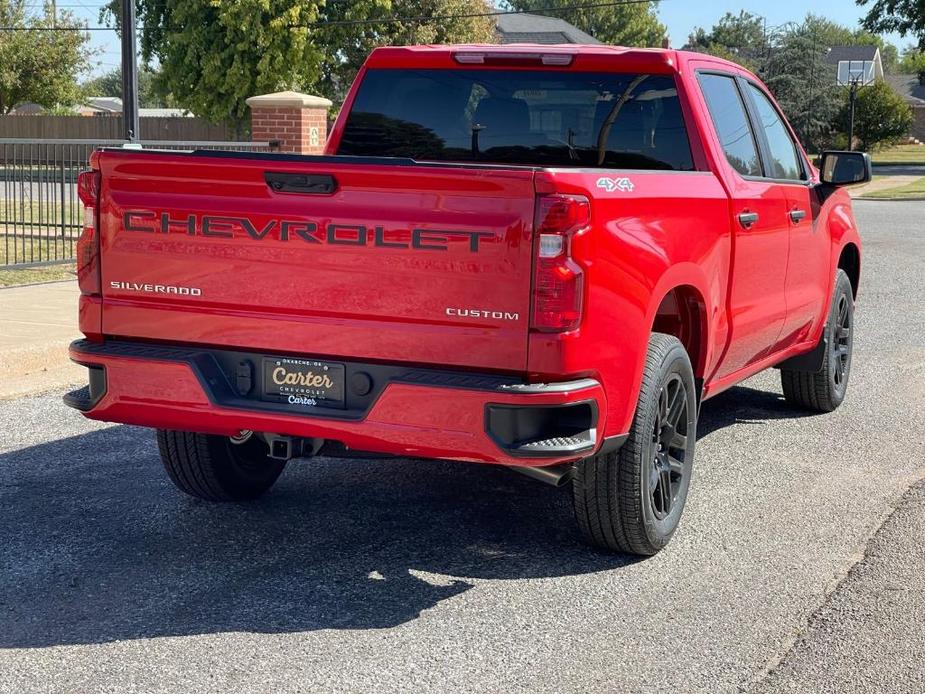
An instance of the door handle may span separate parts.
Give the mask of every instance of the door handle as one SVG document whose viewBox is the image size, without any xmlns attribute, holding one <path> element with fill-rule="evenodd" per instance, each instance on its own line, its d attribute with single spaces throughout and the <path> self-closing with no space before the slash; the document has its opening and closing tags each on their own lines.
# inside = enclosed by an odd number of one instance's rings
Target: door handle
<svg viewBox="0 0 925 694">
<path fill-rule="evenodd" d="M 738 215 L 738 220 L 740 224 L 743 228 L 747 229 L 754 225 L 759 220 L 759 216 L 757 212 L 743 212 Z"/>
<path fill-rule="evenodd" d="M 806 211 L 801 209 L 794 209 L 789 212 L 790 219 L 796 224 L 803 220 L 806 216 Z"/>
</svg>

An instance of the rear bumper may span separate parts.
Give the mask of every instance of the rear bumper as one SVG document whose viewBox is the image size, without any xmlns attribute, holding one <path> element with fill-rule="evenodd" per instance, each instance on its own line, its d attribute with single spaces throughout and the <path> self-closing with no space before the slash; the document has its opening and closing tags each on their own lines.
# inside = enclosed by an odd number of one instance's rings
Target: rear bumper
<svg viewBox="0 0 925 694">
<path fill-rule="evenodd" d="M 585 457 L 599 448 L 607 409 L 603 389 L 597 381 L 588 379 L 549 384 L 523 384 L 512 378 L 413 368 L 347 363 L 347 375 L 359 368 L 373 375 L 374 386 L 365 402 L 351 410 L 300 409 L 279 403 L 269 403 L 237 393 L 229 364 L 239 363 L 248 353 L 113 341 L 97 343 L 80 340 L 70 345 L 70 359 L 89 368 L 90 385 L 65 396 L 65 402 L 92 419 L 152 427 L 232 436 L 243 430 L 339 442 L 354 450 L 408 456 L 528 466 L 549 465 Z"/>
</svg>

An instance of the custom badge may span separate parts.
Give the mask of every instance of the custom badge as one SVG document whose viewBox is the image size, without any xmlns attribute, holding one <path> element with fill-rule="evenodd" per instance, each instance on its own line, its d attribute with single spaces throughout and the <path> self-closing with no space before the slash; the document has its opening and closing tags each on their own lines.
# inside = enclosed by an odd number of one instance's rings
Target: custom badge
<svg viewBox="0 0 925 694">
<path fill-rule="evenodd" d="M 630 179 L 626 177 L 617 178 L 605 177 L 601 177 L 596 181 L 596 186 L 609 192 L 613 192 L 616 190 L 623 192 L 632 192 L 634 189 L 634 185 Z"/>
</svg>

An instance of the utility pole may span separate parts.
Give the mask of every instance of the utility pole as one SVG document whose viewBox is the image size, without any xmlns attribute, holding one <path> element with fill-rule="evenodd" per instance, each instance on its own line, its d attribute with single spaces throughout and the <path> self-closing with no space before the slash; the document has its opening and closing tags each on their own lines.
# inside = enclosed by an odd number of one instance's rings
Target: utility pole
<svg viewBox="0 0 925 694">
<path fill-rule="evenodd" d="M 124 138 L 130 142 L 137 142 L 139 138 L 138 94 L 135 8 L 134 0 L 121 0 L 122 16 L 122 33 L 121 38 L 122 60 L 122 101 Z"/>
</svg>

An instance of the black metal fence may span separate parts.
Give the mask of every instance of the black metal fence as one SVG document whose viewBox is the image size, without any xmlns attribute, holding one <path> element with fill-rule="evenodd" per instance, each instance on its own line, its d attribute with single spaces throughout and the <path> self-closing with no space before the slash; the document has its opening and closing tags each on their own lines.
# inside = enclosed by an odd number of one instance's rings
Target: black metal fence
<svg viewBox="0 0 925 694">
<path fill-rule="evenodd" d="M 70 262 L 75 258 L 75 245 L 81 229 L 83 211 L 77 196 L 76 181 L 78 173 L 87 168 L 90 154 L 97 148 L 124 146 L 125 140 L 33 140 L 0 138 L 0 267 L 25 267 Z M 268 142 L 152 141 L 140 144 L 144 147 L 179 150 L 208 149 L 255 151 L 273 151 Z"/>
</svg>

